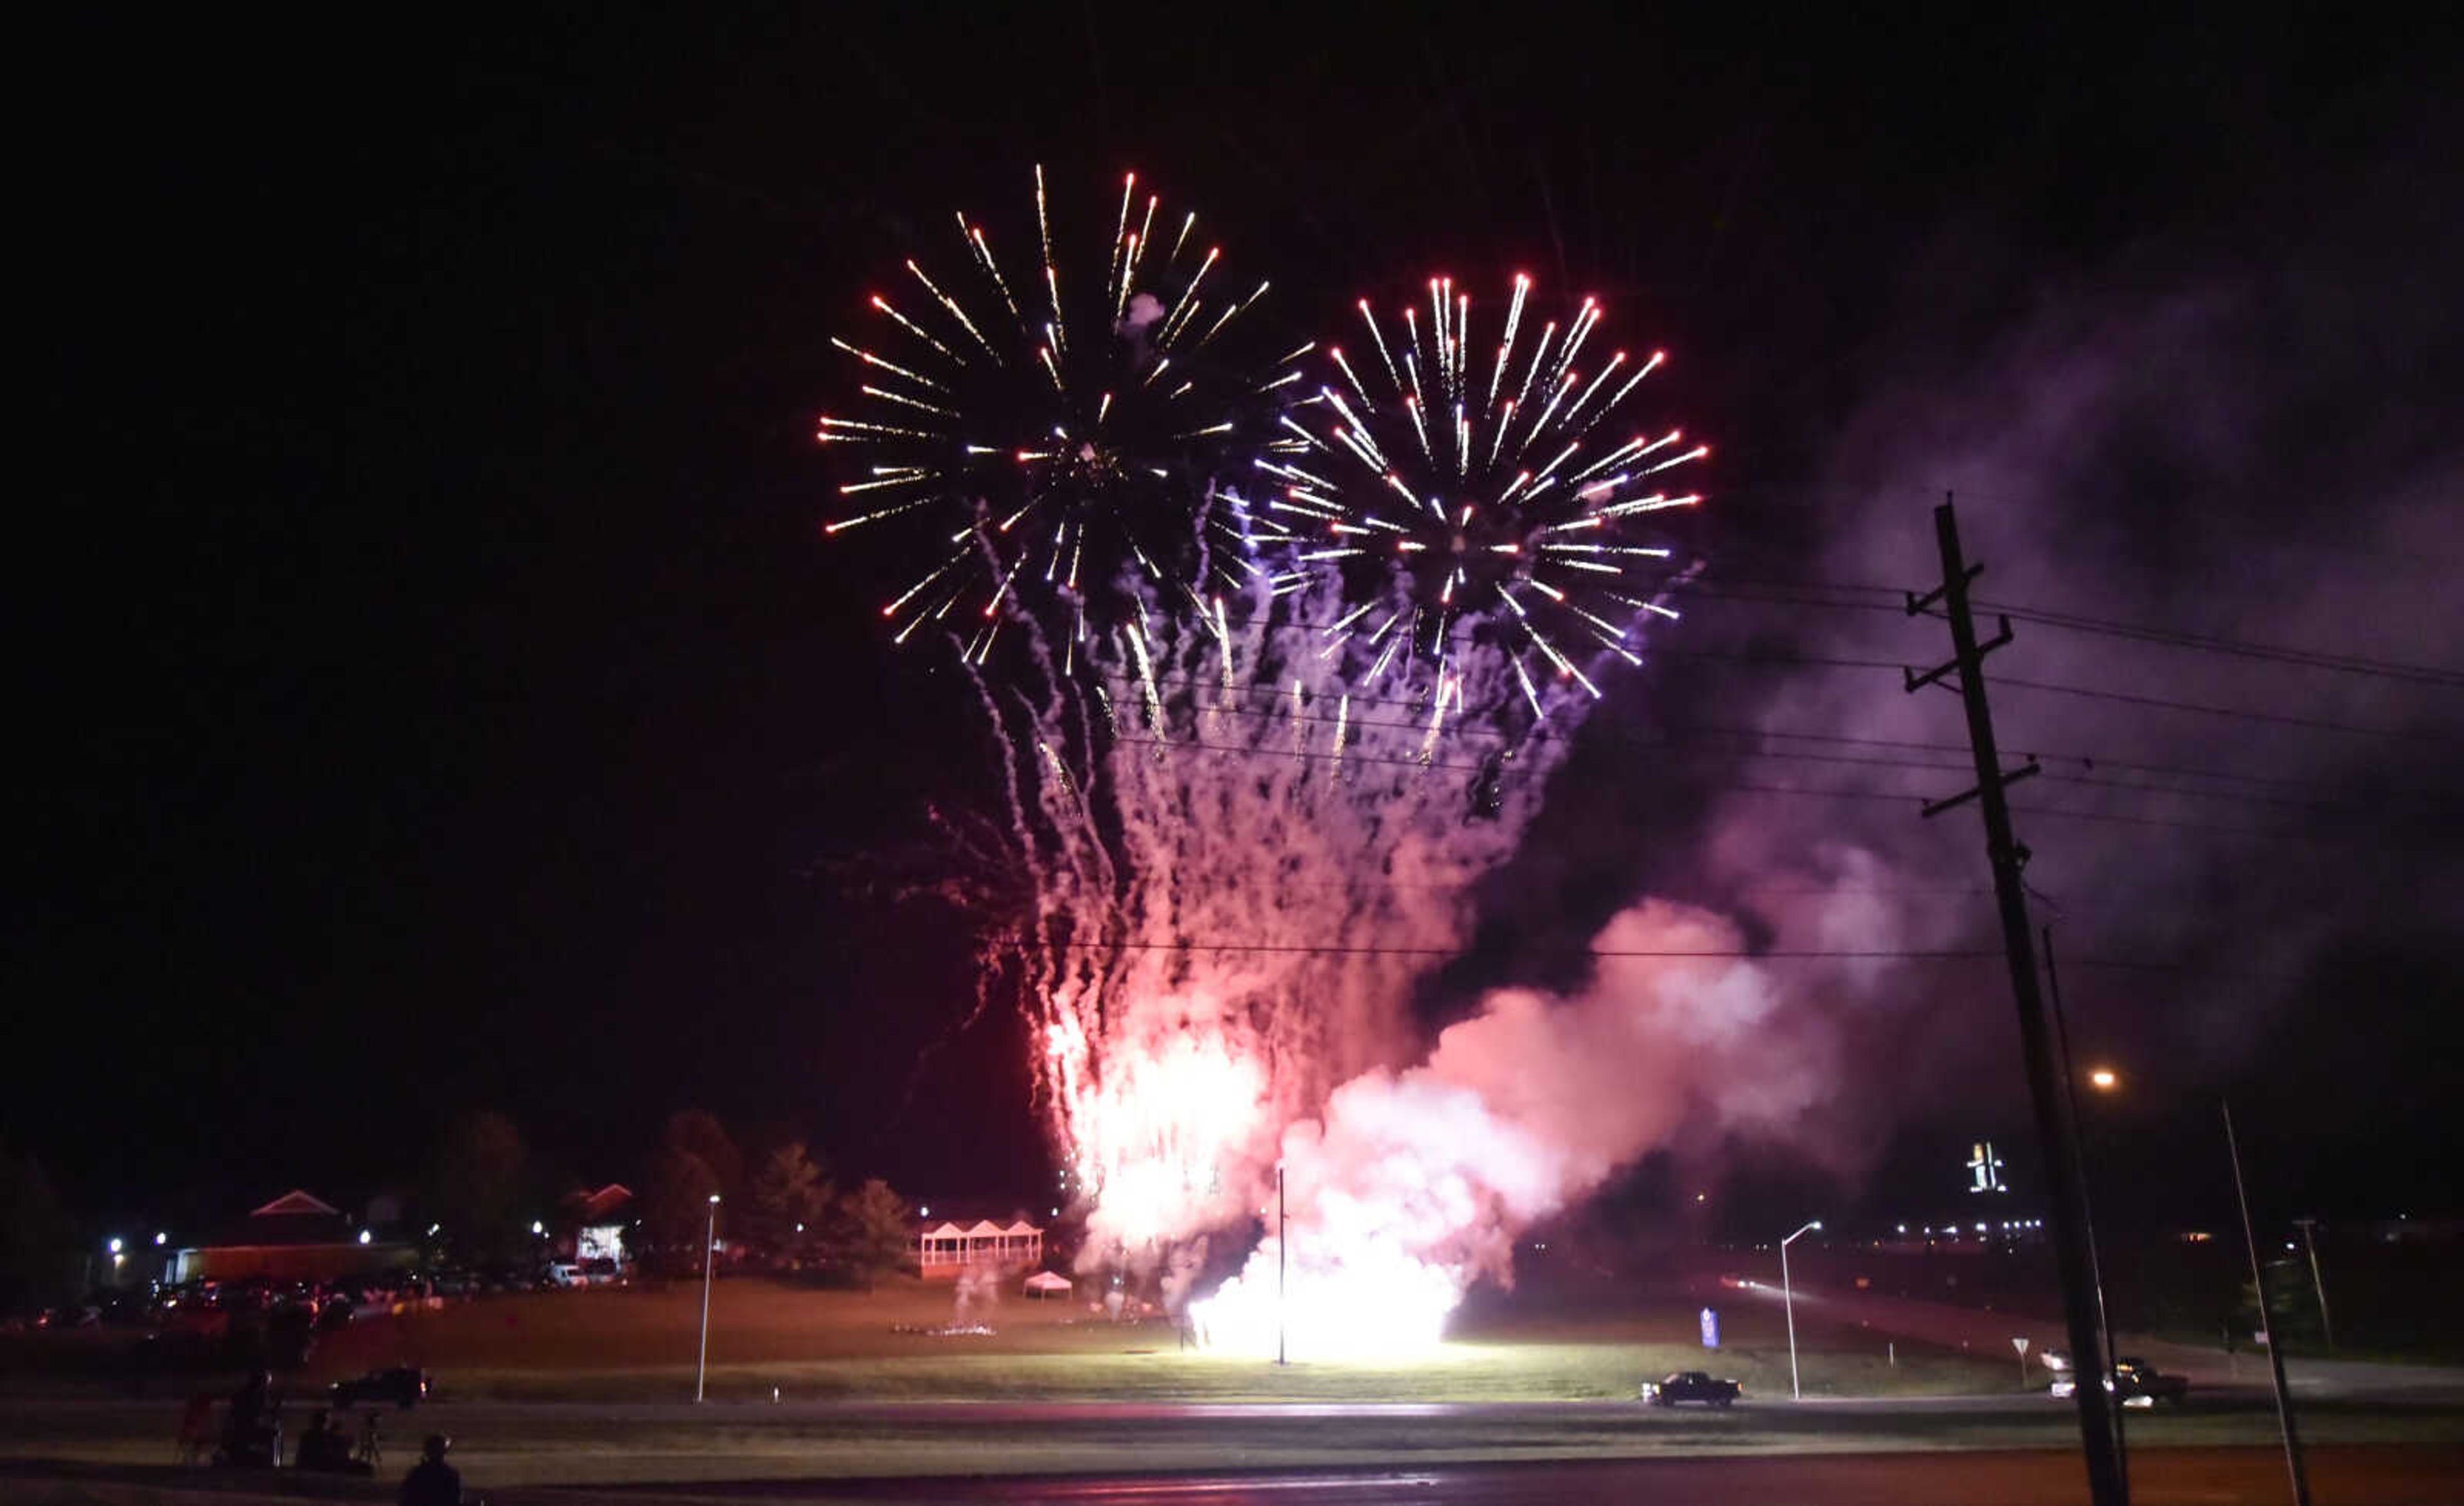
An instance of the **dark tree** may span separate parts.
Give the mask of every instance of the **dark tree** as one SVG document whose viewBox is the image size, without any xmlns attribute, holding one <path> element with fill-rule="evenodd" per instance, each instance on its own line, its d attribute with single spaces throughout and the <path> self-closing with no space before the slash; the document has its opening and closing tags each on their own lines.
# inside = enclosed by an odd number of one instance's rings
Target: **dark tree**
<svg viewBox="0 0 2464 1506">
<path fill-rule="evenodd" d="M 633 1254 L 652 1274 L 674 1275 L 699 1271 L 702 1262 L 701 1242 L 709 1228 L 711 1195 L 720 1189 L 717 1177 L 698 1156 L 671 1146 L 654 1153 L 648 1166 L 640 1203 L 640 1239 Z"/>
<path fill-rule="evenodd" d="M 41 1167 L 35 1160 L 0 1141 L 0 1314 L 57 1302 L 70 1295 L 73 1286 L 75 1232 Z"/>
<path fill-rule="evenodd" d="M 717 1117 L 705 1111 L 688 1109 L 673 1113 L 668 1120 L 663 1143 L 666 1149 L 686 1153 L 699 1160 L 716 1181 L 716 1187 L 726 1204 L 737 1204 L 745 1191 L 742 1155 Z"/>
<path fill-rule="evenodd" d="M 882 1180 L 872 1179 L 840 1199 L 836 1211 L 836 1242 L 846 1263 L 862 1280 L 869 1293 L 882 1274 L 897 1272 L 907 1257 L 912 1222 L 910 1206 Z"/>
<path fill-rule="evenodd" d="M 529 1154 L 521 1131 L 509 1118 L 492 1111 L 472 1111 L 459 1116 L 447 1128 L 427 1174 L 423 1200 L 434 1222 L 442 1226 L 438 1243 L 461 1258 L 492 1262 L 517 1260 L 529 1253 L 535 1243 L 527 1231 L 533 1215 L 527 1207 Z"/>
<path fill-rule="evenodd" d="M 751 1218 L 747 1222 L 747 1235 L 774 1251 L 800 1251 L 819 1230 L 819 1227 L 834 1197 L 834 1190 L 801 1141 L 788 1141 L 772 1151 L 754 1179 L 749 1197 Z"/>
</svg>

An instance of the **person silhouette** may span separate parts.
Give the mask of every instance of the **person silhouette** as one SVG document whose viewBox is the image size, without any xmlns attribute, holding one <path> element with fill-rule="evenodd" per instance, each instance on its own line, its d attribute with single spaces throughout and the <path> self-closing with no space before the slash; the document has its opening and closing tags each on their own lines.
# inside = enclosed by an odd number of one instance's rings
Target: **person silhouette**
<svg viewBox="0 0 2464 1506">
<path fill-rule="evenodd" d="M 397 1496 L 398 1506 L 461 1506 L 462 1492 L 459 1473 L 444 1461 L 451 1444 L 445 1434 L 430 1434 L 424 1440 L 422 1459 L 405 1477 Z"/>
</svg>

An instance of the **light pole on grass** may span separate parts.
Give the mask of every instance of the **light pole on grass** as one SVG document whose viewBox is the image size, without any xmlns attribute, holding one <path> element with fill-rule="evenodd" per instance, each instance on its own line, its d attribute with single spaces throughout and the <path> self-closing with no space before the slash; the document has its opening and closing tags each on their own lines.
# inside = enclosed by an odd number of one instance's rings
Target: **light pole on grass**
<svg viewBox="0 0 2464 1506">
<path fill-rule="evenodd" d="M 2314 1217 L 2302 1217 L 2293 1221 L 2302 1230 L 2322 1327 L 2322 1337 L 2330 1356 L 2334 1353 L 2333 1336 L 2315 1243 L 2315 1230 L 2318 1219 Z"/>
<path fill-rule="evenodd" d="M 711 1193 L 708 1200 L 709 1208 L 704 1246 L 704 1288 L 701 1314 L 699 1351 L 697 1360 L 695 1403 L 700 1404 L 705 1398 L 708 1333 L 714 1260 L 715 1215 L 721 1200 L 718 1193 Z"/>
<path fill-rule="evenodd" d="M 1278 1251 L 1277 1312 L 1277 1348 L 1276 1362 L 1279 1366 L 1287 1364 L 1287 1225 L 1286 1215 L 1285 1164 L 1279 1161 L 1276 1166 L 1277 1189 L 1277 1242 Z"/>
<path fill-rule="evenodd" d="M 1788 1263 L 1788 1246 L 1809 1231 L 1818 1231 L 1823 1228 L 1820 1220 L 1814 1220 L 1807 1223 L 1782 1240 L 1779 1247 L 1782 1266 L 1784 1303 L 1790 1352 L 1793 1400 L 1802 1400 L 1793 1318 L 1793 1291 Z"/>
</svg>

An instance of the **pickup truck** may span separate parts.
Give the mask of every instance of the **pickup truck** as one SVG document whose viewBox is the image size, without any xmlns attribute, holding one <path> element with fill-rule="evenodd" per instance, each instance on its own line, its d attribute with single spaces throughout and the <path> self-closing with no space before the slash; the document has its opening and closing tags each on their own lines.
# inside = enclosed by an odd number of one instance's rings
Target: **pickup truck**
<svg viewBox="0 0 2464 1506">
<path fill-rule="evenodd" d="M 2186 1399 L 2190 1384 L 2186 1377 L 2160 1372 L 2142 1359 L 2124 1356 L 2115 1360 L 2113 1374 L 2104 1383 L 2108 1390 L 2114 1392 L 2125 1407 L 2147 1408 L 2162 1404 L 2179 1405 Z M 2048 1392 L 2057 1399 L 2072 1397 L 2076 1388 L 2076 1374 L 2064 1371 L 2052 1382 Z"/>
<path fill-rule="evenodd" d="M 1643 1382 L 1639 1388 L 1639 1399 L 1660 1406 L 1673 1406 L 1682 1402 L 1701 1402 L 1717 1408 L 1726 1408 L 1738 1398 L 1741 1388 L 1736 1381 L 1714 1378 L 1702 1371 L 1672 1372 L 1658 1382 Z"/>
</svg>

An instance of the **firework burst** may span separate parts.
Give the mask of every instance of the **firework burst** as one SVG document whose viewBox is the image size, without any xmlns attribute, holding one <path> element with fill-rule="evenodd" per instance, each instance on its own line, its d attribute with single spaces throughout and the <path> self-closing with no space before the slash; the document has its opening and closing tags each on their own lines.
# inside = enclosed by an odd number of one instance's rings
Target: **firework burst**
<svg viewBox="0 0 2464 1506">
<path fill-rule="evenodd" d="M 1268 283 L 1235 280 L 1191 212 L 1170 213 L 1129 174 L 1112 213 L 1104 271 L 1073 261 L 1067 224 L 1057 231 L 1041 166 L 1036 168 L 1033 233 L 1001 237 L 961 211 L 947 255 L 910 257 L 889 290 L 867 298 L 871 328 L 862 340 L 831 340 L 857 367 L 860 402 L 818 421 L 818 438 L 849 457 L 829 534 L 904 524 L 927 541 L 928 555 L 881 609 L 901 643 L 925 623 L 946 623 L 977 664 L 989 653 L 1008 608 L 1060 608 L 1072 645 L 1110 623 L 1102 593 L 1130 571 L 1146 577 L 1168 601 L 1203 608 L 1208 591 L 1242 584 L 1249 543 L 1239 503 L 1216 506 L 1213 481 L 1242 456 L 1302 446 L 1267 417 L 1301 386 L 1309 344 L 1262 361 L 1251 338 Z"/>
<path fill-rule="evenodd" d="M 1352 608 L 1319 629 L 1325 653 L 1353 661 L 1361 689 L 1432 664 L 1440 707 L 1448 698 L 1448 661 L 1467 637 L 1502 652 L 1533 713 L 1543 711 L 1540 680 L 1569 678 L 1597 697 L 1584 664 L 1607 651 L 1635 663 L 1644 618 L 1676 615 L 1656 594 L 1672 574 L 1672 548 L 1650 529 L 1655 514 L 1697 504 L 1702 497 L 1673 485 L 1671 473 L 1708 454 L 1675 429 L 1637 428 L 1631 401 L 1665 358 L 1595 347 L 1601 305 L 1590 298 L 1562 324 L 1527 316 L 1530 278 L 1518 275 L 1492 355 L 1475 337 L 1470 296 L 1442 277 L 1428 283 L 1429 300 L 1383 325 L 1366 299 L 1357 304 L 1369 343 L 1366 353 L 1326 347 L 1313 392 L 1277 422 L 1299 450 L 1257 456 L 1255 492 L 1242 499 L 1278 561 L 1271 587 L 1281 593 L 1339 578 Z"/>
</svg>

